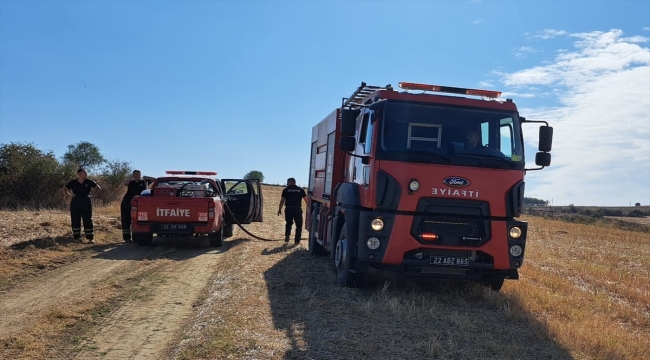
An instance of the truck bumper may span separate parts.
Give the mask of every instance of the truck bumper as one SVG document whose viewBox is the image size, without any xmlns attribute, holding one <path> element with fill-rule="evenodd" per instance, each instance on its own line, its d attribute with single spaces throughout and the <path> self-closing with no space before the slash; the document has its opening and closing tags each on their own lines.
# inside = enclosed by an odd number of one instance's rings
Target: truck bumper
<svg viewBox="0 0 650 360">
<path fill-rule="evenodd" d="M 477 278 L 485 273 L 502 272 L 505 278 L 518 278 L 517 270 L 523 263 L 528 223 L 514 220 L 489 220 L 490 233 L 487 240 L 481 242 L 479 246 L 465 246 L 444 244 L 429 244 L 413 237 L 412 231 L 416 216 L 388 213 L 366 212 L 362 211 L 359 215 L 358 239 L 356 249 L 356 257 L 370 266 L 387 270 L 393 270 L 414 275 L 424 276 L 462 278 Z M 371 221 L 377 218 L 383 219 L 384 227 L 377 231 L 371 228 Z M 368 248 L 368 240 L 373 237 L 379 240 L 380 246 L 375 250 Z M 510 230 L 513 226 L 520 228 L 520 236 L 516 238 L 511 237 Z"/>
</svg>

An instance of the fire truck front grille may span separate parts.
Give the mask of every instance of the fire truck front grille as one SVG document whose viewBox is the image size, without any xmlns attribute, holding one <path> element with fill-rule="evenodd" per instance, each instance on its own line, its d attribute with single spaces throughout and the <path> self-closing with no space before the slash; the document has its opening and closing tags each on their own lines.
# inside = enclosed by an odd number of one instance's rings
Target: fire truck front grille
<svg viewBox="0 0 650 360">
<path fill-rule="evenodd" d="M 491 239 L 490 209 L 488 202 L 478 200 L 427 198 L 421 198 L 418 203 L 410 231 L 412 237 L 422 244 L 426 244 L 450 246 L 479 247 Z"/>
<path fill-rule="evenodd" d="M 444 216 L 438 217 L 421 217 L 416 231 L 419 240 L 423 239 L 426 243 L 439 245 L 478 246 L 486 240 L 487 234 L 483 220 L 466 219 Z M 423 234 L 435 234 L 437 239 L 427 241 L 426 236 L 422 237 Z"/>
</svg>

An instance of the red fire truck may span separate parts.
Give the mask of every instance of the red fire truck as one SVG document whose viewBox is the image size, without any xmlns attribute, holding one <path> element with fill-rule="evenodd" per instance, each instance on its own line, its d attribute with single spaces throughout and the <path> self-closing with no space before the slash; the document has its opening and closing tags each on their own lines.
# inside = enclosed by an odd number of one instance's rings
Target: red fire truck
<svg viewBox="0 0 650 360">
<path fill-rule="evenodd" d="M 512 100 L 497 100 L 501 93 L 494 91 L 400 82 L 401 92 L 390 87 L 368 86 L 364 83 L 334 111 L 312 129 L 310 170 L 308 190 L 309 202 L 306 217 L 306 227 L 309 231 L 309 250 L 312 255 L 330 255 L 335 264 L 337 281 L 342 286 L 359 286 L 369 267 L 397 271 L 406 275 L 477 280 L 498 291 L 506 279 L 518 279 L 518 270 L 523 263 L 528 223 L 516 219 L 521 214 L 524 197 L 524 176 L 527 171 L 538 170 L 550 165 L 553 128 L 544 121 L 527 120 L 521 116 Z M 523 123 L 540 123 L 538 150 L 535 158 L 536 168 L 526 169 L 522 128 Z"/>
</svg>

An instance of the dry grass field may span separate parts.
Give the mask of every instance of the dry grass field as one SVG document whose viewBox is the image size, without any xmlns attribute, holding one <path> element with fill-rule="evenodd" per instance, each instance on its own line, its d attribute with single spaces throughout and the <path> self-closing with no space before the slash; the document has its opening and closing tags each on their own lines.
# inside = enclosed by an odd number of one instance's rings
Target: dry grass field
<svg viewBox="0 0 650 360">
<path fill-rule="evenodd" d="M 162 348 L 161 352 L 138 353 L 141 358 L 204 359 L 646 359 L 650 353 L 650 233 L 530 217 L 527 256 L 518 281 L 507 281 L 499 294 L 474 283 L 406 278 L 388 272 L 372 271 L 364 289 L 347 289 L 336 286 L 329 258 L 311 258 L 306 251 L 306 241 L 297 246 L 279 241 L 266 242 L 253 239 L 240 230 L 217 252 L 208 251 L 205 242 L 178 244 L 154 241 L 154 246 L 143 249 L 119 242 L 118 207 L 95 210 L 99 242 L 93 246 L 69 241 L 67 213 L 52 212 L 0 212 L 0 310 L 8 298 L 20 299 L 24 286 L 46 284 L 60 271 L 77 271 L 81 265 L 87 264 L 88 291 L 93 303 L 84 302 L 81 293 L 60 294 L 59 305 L 48 308 L 21 327 L 12 333 L 0 334 L 0 358 L 86 358 L 120 358 L 99 335 L 106 331 L 116 337 L 122 336 L 116 323 L 127 329 L 135 326 L 155 334 L 162 329 L 166 336 L 148 337 L 147 343 L 132 343 L 144 349 Z M 267 239 L 283 238 L 283 217 L 276 216 L 280 187 L 265 187 L 265 223 L 246 226 L 248 230 Z M 149 309 L 152 315 L 129 316 L 129 308 Z M 143 325 L 163 318 L 150 329 Z M 175 298 L 186 292 L 182 301 Z"/>
</svg>

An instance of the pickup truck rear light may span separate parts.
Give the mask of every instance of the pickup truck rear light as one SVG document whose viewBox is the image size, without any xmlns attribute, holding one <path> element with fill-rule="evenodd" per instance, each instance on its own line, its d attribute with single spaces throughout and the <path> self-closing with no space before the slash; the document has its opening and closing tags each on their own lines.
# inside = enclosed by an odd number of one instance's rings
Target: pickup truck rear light
<svg viewBox="0 0 650 360">
<path fill-rule="evenodd" d="M 137 200 L 132 200 L 131 203 L 131 218 L 133 219 L 137 218 L 138 207 L 137 204 Z"/>
<path fill-rule="evenodd" d="M 213 220 L 215 218 L 215 214 L 214 203 L 212 202 L 210 202 L 208 206 L 208 216 L 209 220 Z"/>
</svg>

